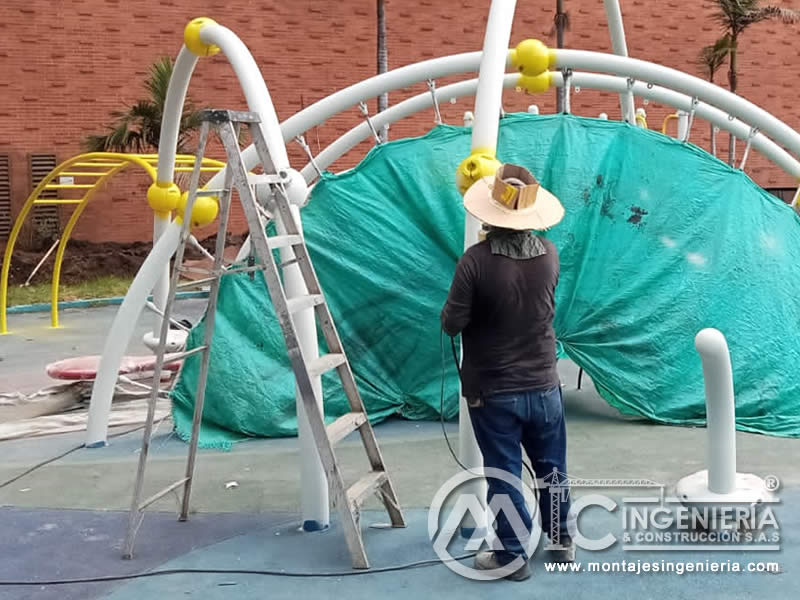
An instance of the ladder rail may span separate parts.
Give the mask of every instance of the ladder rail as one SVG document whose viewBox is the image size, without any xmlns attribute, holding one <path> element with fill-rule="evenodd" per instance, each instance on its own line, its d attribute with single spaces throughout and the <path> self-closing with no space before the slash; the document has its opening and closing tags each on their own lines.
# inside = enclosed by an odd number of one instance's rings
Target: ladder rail
<svg viewBox="0 0 800 600">
<path fill-rule="evenodd" d="M 224 268 L 224 249 L 234 186 L 238 194 L 251 236 L 250 266 L 235 268 L 229 272 L 261 271 L 282 332 L 290 363 L 319 457 L 326 475 L 333 503 L 339 513 L 346 543 L 355 568 L 369 568 L 360 527 L 360 506 L 373 493 L 381 499 L 394 527 L 405 527 L 405 521 L 345 352 L 286 191 L 287 172 L 275 172 L 257 113 L 212 110 L 205 111 L 177 250 L 166 303 L 163 313 L 154 377 L 124 547 L 124 556 L 132 558 L 135 536 L 147 506 L 183 485 L 179 519 L 184 522 L 188 517 L 214 332 L 217 304 Z M 219 194 L 220 212 L 213 266 L 204 283 L 210 283 L 203 344 L 183 355 L 202 353 L 197 384 L 191 436 L 184 476 L 142 502 L 145 471 L 152 435 L 158 384 L 165 360 L 166 338 L 181 274 L 185 247 L 190 238 L 191 214 L 196 198 L 213 193 Z M 347 487 L 334 451 L 334 445 L 357 429 L 372 469 Z M 326 426 L 320 395 L 315 388 L 316 377 L 335 369 L 352 411 Z M 228 160 L 222 190 L 200 190 L 200 174 L 209 134 L 213 130 L 221 140 Z M 294 315 L 312 309 L 328 345 L 329 353 L 310 361 L 301 348 Z M 241 123 L 249 128 L 264 174 L 254 175 L 248 172 L 238 143 Z M 298 265 L 307 293 L 287 299 L 282 277 L 283 269 L 294 264 Z M 278 227 L 278 235 L 267 235 L 266 226 L 273 219 Z M 280 263 L 274 253 L 277 249 L 286 249 Z M 267 186 L 269 194 L 256 193 L 256 186 Z"/>
<path fill-rule="evenodd" d="M 123 549 L 123 557 L 132 559 L 136 534 L 144 514 L 140 508 L 146 465 L 151 441 L 156 402 L 158 395 L 166 350 L 166 342 L 180 271 L 177 267 L 182 263 L 186 242 L 190 234 L 191 213 L 199 183 L 200 174 L 197 161 L 191 179 L 184 217 L 181 228 L 180 240 L 175 257 L 175 266 L 171 275 L 168 295 L 162 316 L 159 341 L 153 375 L 152 391 L 148 406 L 141 451 L 140 451 L 127 531 Z M 209 124 L 204 122 L 199 136 L 197 156 L 202 158 L 204 154 L 209 132 Z M 209 352 L 207 347 L 203 352 Z"/>
<path fill-rule="evenodd" d="M 282 222 L 286 235 L 300 235 L 300 242 L 291 246 L 306 285 L 308 294 L 324 296 L 306 245 L 292 211 L 283 182 L 273 187 L 275 193 L 273 198 L 276 211 Z M 352 410 L 366 413 L 365 408 L 352 371 L 327 302 L 324 301 L 314 307 L 321 329 L 330 353 L 341 353 L 345 358 L 344 362 L 336 369 Z M 372 469 L 385 471 L 385 463 L 372 427 L 368 421 L 358 429 Z M 380 487 L 385 506 L 390 515 L 394 527 L 405 527 L 405 521 L 400 510 L 395 491 L 387 471 L 385 481 Z M 259 156 L 268 155 L 267 144 L 258 125 L 250 127 L 252 140 Z M 308 410 L 309 402 L 304 403 Z M 282 179 L 284 174 L 279 173 Z"/>
<path fill-rule="evenodd" d="M 334 504 L 343 520 L 346 541 L 356 568 L 368 568 L 368 562 L 360 533 L 355 533 L 359 526 L 356 516 L 351 508 L 343 482 L 343 478 L 330 441 L 312 382 L 307 369 L 307 364 L 298 340 L 279 273 L 256 207 L 256 201 L 242 168 L 235 168 L 240 162 L 238 147 L 230 143 L 232 129 L 229 124 L 222 124 L 218 130 L 227 154 L 229 168 L 233 170 L 233 175 L 251 234 L 251 243 L 265 267 L 264 278 L 275 309 L 276 316 L 283 332 L 289 358 L 300 394 L 303 399 L 307 417 L 328 482 Z M 261 146 L 256 140 L 263 142 L 260 126 L 250 127 L 254 142 Z"/>
<path fill-rule="evenodd" d="M 193 481 L 194 470 L 205 398 L 206 385 L 210 363 L 211 348 L 215 327 L 217 302 L 221 282 L 227 227 L 229 218 L 232 193 L 232 176 L 230 170 L 226 170 L 223 193 L 220 198 L 219 222 L 212 273 L 215 277 L 210 286 L 208 304 L 206 312 L 203 344 L 206 349 L 202 354 L 196 389 L 191 438 L 186 468 L 185 480 L 179 520 L 184 521 L 188 518 L 190 497 Z M 203 158 L 199 158 L 196 164 L 201 166 Z"/>
</svg>

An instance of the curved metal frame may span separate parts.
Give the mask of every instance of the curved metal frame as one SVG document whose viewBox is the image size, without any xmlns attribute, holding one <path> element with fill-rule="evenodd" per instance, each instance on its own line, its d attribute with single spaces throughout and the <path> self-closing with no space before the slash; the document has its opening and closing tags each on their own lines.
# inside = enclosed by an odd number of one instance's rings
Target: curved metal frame
<svg viewBox="0 0 800 600">
<path fill-rule="evenodd" d="M 55 328 L 59 327 L 58 312 L 58 302 L 61 268 L 67 244 L 80 217 L 95 193 L 112 177 L 131 165 L 140 166 L 155 182 L 156 170 L 152 163 L 158 158 L 156 154 L 130 154 L 106 152 L 83 153 L 62 162 L 43 178 L 30 194 L 19 212 L 7 242 L 0 277 L 0 334 L 8 334 L 7 321 L 7 294 L 12 254 L 17 240 L 27 217 L 34 205 L 76 205 L 65 227 L 58 245 L 51 284 L 51 326 Z M 59 189 L 86 190 L 81 198 L 67 199 L 40 199 L 41 192 Z M 64 175 L 80 178 L 94 178 L 93 183 L 64 184 L 52 183 L 59 177 Z M 205 159 L 206 169 L 218 171 L 224 167 L 225 163 L 211 159 Z M 193 164 L 195 159 L 193 155 L 181 155 L 176 158 L 181 165 Z M 108 169 L 94 172 L 85 169 Z M 79 171 L 69 171 L 73 167 L 79 167 Z M 190 167 L 180 166 L 181 171 Z"/>
</svg>

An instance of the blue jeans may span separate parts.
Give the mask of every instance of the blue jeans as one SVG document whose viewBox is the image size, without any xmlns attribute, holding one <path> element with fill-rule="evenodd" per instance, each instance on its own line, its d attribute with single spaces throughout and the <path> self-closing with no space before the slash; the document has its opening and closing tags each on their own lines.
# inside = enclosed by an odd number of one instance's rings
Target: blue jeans
<svg viewBox="0 0 800 600">
<path fill-rule="evenodd" d="M 476 438 L 484 459 L 484 466 L 501 469 L 521 478 L 522 461 L 521 446 L 525 449 L 538 479 L 548 476 L 556 469 L 562 474 L 566 473 L 566 431 L 561 390 L 558 386 L 548 390 L 501 394 L 485 398 L 483 407 L 470 408 L 470 415 Z M 511 562 L 518 554 L 529 558 L 524 549 L 524 540 L 519 540 L 506 517 L 502 513 L 496 517 L 495 532 L 504 549 L 496 554 L 501 563 Z M 533 524 L 520 489 L 494 478 L 487 478 L 488 490 L 486 503 L 490 503 L 495 494 L 508 494 L 529 532 Z M 551 523 L 551 496 L 547 489 L 539 485 L 539 503 L 543 532 L 549 535 Z M 569 496 L 560 503 L 559 526 L 562 541 L 568 536 L 567 520 Z"/>
</svg>

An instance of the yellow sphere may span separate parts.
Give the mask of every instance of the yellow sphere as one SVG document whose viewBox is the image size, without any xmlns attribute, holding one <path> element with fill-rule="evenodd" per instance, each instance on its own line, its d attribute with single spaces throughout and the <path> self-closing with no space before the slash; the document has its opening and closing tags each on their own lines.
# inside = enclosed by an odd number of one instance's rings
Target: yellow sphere
<svg viewBox="0 0 800 600">
<path fill-rule="evenodd" d="M 551 71 L 546 71 L 536 76 L 530 77 L 521 74 L 517 83 L 517 88 L 532 94 L 537 93 L 545 92 L 552 86 L 553 74 Z"/>
<path fill-rule="evenodd" d="M 554 65 L 555 57 L 551 50 L 541 41 L 533 39 L 527 39 L 519 43 L 511 53 L 512 63 L 519 72 L 528 77 L 534 77 L 542 73 L 550 67 Z"/>
<path fill-rule="evenodd" d="M 191 219 L 191 225 L 195 227 L 200 227 L 205 226 L 211 223 L 216 219 L 219 209 L 218 198 L 210 196 L 197 196 L 192 208 Z M 184 192 L 180 197 L 180 201 L 177 208 L 178 210 L 177 218 L 182 220 L 188 199 L 188 192 Z"/>
<path fill-rule="evenodd" d="M 197 56 L 211 56 L 216 54 L 221 50 L 218 46 L 203 42 L 200 37 L 200 31 L 204 26 L 217 24 L 214 20 L 206 17 L 199 17 L 190 21 L 185 28 L 184 33 L 184 43 L 187 48 Z"/>
<path fill-rule="evenodd" d="M 488 176 L 493 176 L 502 164 L 490 153 L 486 151 L 477 150 L 461 162 L 456 171 L 456 182 L 459 192 L 464 195 L 471 185 L 481 178 Z"/>
<path fill-rule="evenodd" d="M 168 214 L 177 207 L 181 197 L 181 192 L 177 185 L 171 182 L 155 182 L 148 188 L 147 195 L 147 201 L 152 210 L 160 214 Z"/>
</svg>

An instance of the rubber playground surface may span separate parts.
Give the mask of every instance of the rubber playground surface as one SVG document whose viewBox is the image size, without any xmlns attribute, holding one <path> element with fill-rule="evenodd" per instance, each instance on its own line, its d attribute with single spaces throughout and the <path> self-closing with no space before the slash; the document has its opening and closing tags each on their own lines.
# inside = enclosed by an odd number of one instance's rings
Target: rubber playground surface
<svg viewBox="0 0 800 600">
<path fill-rule="evenodd" d="M 776 512 L 781 532 L 779 550 L 629 551 L 619 543 L 599 552 L 578 550 L 582 572 L 548 572 L 546 551 L 540 550 L 533 561 L 534 576 L 526 582 L 476 582 L 457 575 L 438 561 L 427 532 L 428 508 L 437 489 L 458 470 L 443 439 L 439 423 L 391 419 L 375 429 L 409 525 L 402 531 L 369 526 L 387 521 L 375 502 L 362 515 L 364 539 L 373 572 L 354 576 L 334 510 L 331 529 L 317 533 L 298 532 L 299 460 L 295 438 L 262 439 L 236 444 L 232 451 L 201 450 L 188 523 L 177 523 L 177 497 L 169 495 L 153 505 L 138 533 L 135 559 L 120 559 L 141 433 L 119 436 L 105 449 L 80 449 L 0 489 L 0 582 L 99 578 L 172 569 L 221 570 L 225 573 L 178 572 L 153 577 L 63 585 L 0 586 L 0 599 L 189 597 L 218 598 L 257 596 L 273 598 L 474 597 L 499 592 L 510 598 L 532 598 L 553 592 L 570 597 L 625 598 L 677 597 L 744 598 L 766 593 L 775 598 L 797 598 L 800 594 L 797 571 L 800 566 L 800 517 L 794 508 L 800 500 L 800 472 L 796 467 L 797 440 L 737 433 L 738 471 L 775 476 L 780 482 Z M 669 485 L 704 466 L 705 429 L 661 426 L 619 415 L 598 396 L 587 377 L 578 391 L 576 366 L 566 361 L 561 367 L 568 423 L 570 475 L 589 478 L 645 478 Z M 45 363 L 76 354 L 99 353 L 115 307 L 64 312 L 62 330 L 49 330 L 46 312 L 12 316 L 12 334 L 1 339 L 0 391 L 33 390 L 46 384 Z M 0 484 L 31 467 L 82 443 L 81 432 L 0 443 Z M 147 487 L 153 490 L 178 477 L 187 446 L 175 437 L 165 421 L 154 438 Z M 589 563 L 622 564 L 717 563 L 723 571 L 709 572 L 589 572 Z M 624 536 L 619 514 L 594 507 L 581 515 L 581 532 L 588 537 Z M 346 477 L 359 471 L 361 453 L 357 440 L 344 440 L 341 455 Z M 195 318 L 202 310 L 202 301 L 180 302 L 179 314 Z M 750 563 L 778 562 L 779 573 L 746 572 Z M 604 490 L 619 506 L 632 490 Z M 457 423 L 446 424 L 452 444 L 457 445 Z M 454 556 L 466 552 L 457 539 L 450 548 Z M 594 491 L 573 489 L 576 500 Z M 138 330 L 145 331 L 149 323 L 144 316 Z M 736 563 L 744 572 L 732 572 Z"/>
</svg>

